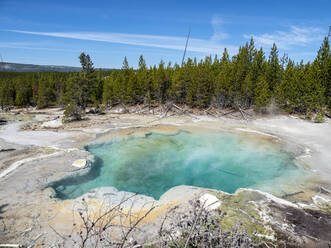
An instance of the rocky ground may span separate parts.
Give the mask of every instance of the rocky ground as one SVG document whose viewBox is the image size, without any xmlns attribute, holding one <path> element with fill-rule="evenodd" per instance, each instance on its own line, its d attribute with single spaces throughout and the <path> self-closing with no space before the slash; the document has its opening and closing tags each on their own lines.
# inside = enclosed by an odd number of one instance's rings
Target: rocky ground
<svg viewBox="0 0 331 248">
<path fill-rule="evenodd" d="M 82 199 L 89 204 L 90 210 L 95 213 L 105 208 L 105 204 L 109 207 L 115 205 L 125 197 L 131 197 L 130 193 L 120 192 L 113 188 L 102 188 L 94 190 L 75 200 L 61 200 L 54 198 L 54 191 L 48 186 L 54 181 L 77 174 L 87 173 L 93 163 L 93 156 L 82 149 L 83 145 L 89 142 L 137 132 L 145 133 L 151 130 L 162 132 L 171 132 L 179 128 L 229 130 L 256 136 L 262 139 L 273 139 L 281 141 L 290 149 L 298 150 L 299 158 L 310 167 L 312 176 L 308 182 L 294 182 L 292 188 L 275 196 L 261 191 L 242 189 L 231 195 L 224 192 L 185 186 L 175 187 L 164 194 L 158 202 L 147 196 L 132 196 L 132 201 L 125 202 L 123 207 L 133 212 L 145 212 L 153 206 L 153 210 L 140 224 L 143 231 L 140 235 L 141 240 L 156 238 L 158 229 L 163 217 L 169 208 L 178 205 L 184 212 L 189 201 L 198 197 L 216 197 L 220 203 L 216 208 L 226 214 L 222 223 L 225 231 L 235 223 L 241 222 L 248 231 L 271 246 L 290 247 L 327 247 L 331 239 L 331 156 L 329 151 L 331 147 L 331 124 L 330 119 L 320 125 L 294 117 L 281 115 L 264 117 L 254 116 L 252 112 L 221 113 L 216 110 L 205 112 L 165 111 L 158 113 L 138 111 L 136 106 L 135 111 L 119 108 L 110 110 L 104 115 L 87 114 L 82 121 L 62 124 L 62 109 L 37 110 L 33 109 L 18 109 L 8 113 L 1 113 L 0 119 L 9 121 L 0 128 L 0 243 L 52 246 L 60 244 L 71 248 L 68 236 L 74 228 L 73 224 L 81 208 Z"/>
</svg>

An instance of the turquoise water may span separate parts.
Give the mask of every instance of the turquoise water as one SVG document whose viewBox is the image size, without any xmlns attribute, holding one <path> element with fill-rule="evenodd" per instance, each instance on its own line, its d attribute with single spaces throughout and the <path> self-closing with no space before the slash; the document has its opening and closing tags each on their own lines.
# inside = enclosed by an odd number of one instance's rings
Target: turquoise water
<svg viewBox="0 0 331 248">
<path fill-rule="evenodd" d="M 174 134 L 149 133 L 142 137 L 132 135 L 122 138 L 115 138 L 105 143 L 88 145 L 86 149 L 96 156 L 96 162 L 90 173 L 85 176 L 78 176 L 60 181 L 53 185 L 59 198 L 64 199 L 76 198 L 94 188 L 106 186 L 113 186 L 120 190 L 135 192 L 153 197 L 157 200 L 165 192 L 176 185 L 189 185 L 217 189 L 232 193 L 237 189 L 245 187 L 258 188 L 262 185 L 271 185 L 280 178 L 285 181 L 300 174 L 300 170 L 294 162 L 294 158 L 291 154 L 284 151 L 280 145 L 230 133 L 194 132 L 193 133 L 182 131 Z"/>
</svg>

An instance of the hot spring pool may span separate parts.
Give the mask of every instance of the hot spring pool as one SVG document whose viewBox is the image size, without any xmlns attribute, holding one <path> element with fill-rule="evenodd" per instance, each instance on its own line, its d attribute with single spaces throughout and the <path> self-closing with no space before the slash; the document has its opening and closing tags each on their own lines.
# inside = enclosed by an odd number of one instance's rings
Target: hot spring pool
<svg viewBox="0 0 331 248">
<path fill-rule="evenodd" d="M 265 187 L 275 187 L 279 184 L 291 182 L 295 183 L 296 178 L 302 177 L 303 169 L 296 164 L 294 155 L 284 151 L 282 145 L 272 142 L 232 133 L 212 132 L 193 132 L 181 131 L 175 134 L 148 133 L 143 136 L 133 135 L 115 138 L 103 143 L 87 145 L 86 149 L 96 156 L 96 161 L 88 175 L 72 177 L 56 182 L 53 186 L 59 199 L 70 199 L 78 197 L 92 189 L 100 187 L 113 186 L 120 190 L 139 193 L 159 199 L 161 195 L 171 188 L 178 185 L 189 185 L 222 190 L 232 194 L 237 188 L 252 188 L 261 189 Z"/>
</svg>

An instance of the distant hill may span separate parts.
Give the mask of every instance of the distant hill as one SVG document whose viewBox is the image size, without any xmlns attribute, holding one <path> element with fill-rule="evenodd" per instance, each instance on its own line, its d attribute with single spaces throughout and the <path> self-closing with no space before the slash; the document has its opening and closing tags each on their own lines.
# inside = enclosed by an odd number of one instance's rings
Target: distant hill
<svg viewBox="0 0 331 248">
<path fill-rule="evenodd" d="M 61 66 L 47 65 L 42 65 L 26 64 L 14 63 L 0 62 L 0 72 L 49 72 L 53 71 L 60 72 L 77 72 L 82 71 L 80 67 Z M 102 68 L 104 70 L 110 70 L 112 69 L 108 69 Z"/>
</svg>

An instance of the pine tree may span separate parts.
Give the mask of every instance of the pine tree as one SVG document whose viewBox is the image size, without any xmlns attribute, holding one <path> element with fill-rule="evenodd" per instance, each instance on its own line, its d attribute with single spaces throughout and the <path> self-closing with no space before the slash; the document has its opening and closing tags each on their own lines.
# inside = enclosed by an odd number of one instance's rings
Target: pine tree
<svg viewBox="0 0 331 248">
<path fill-rule="evenodd" d="M 82 52 L 79 57 L 80 63 L 82 68 L 82 72 L 85 74 L 94 72 L 93 63 L 91 60 L 89 55 L 87 55 L 83 52 Z"/>
<path fill-rule="evenodd" d="M 22 107 L 26 105 L 26 100 L 25 102 L 24 96 L 22 91 L 18 91 L 16 94 L 15 103 L 16 106 L 18 106 Z"/>
<path fill-rule="evenodd" d="M 270 53 L 269 58 L 267 65 L 266 75 L 266 79 L 268 82 L 270 91 L 273 93 L 276 88 L 277 88 L 281 81 L 281 77 L 282 73 L 280 64 L 279 63 L 278 50 L 276 44 L 274 43 Z"/>
<path fill-rule="evenodd" d="M 94 72 L 93 66 L 93 62 L 91 60 L 89 55 L 82 53 L 79 57 L 81 64 L 82 68 L 82 72 L 74 74 L 68 79 L 66 90 L 66 95 L 67 103 L 74 103 L 84 111 L 91 99 L 90 97 L 96 82 L 96 76 Z"/>
<path fill-rule="evenodd" d="M 96 74 L 91 75 L 89 82 L 89 83 L 92 87 L 91 88 L 91 94 L 90 98 L 89 98 L 93 105 L 98 108 L 99 106 L 102 102 L 103 91 L 104 75 L 102 70 L 100 69 L 99 69 Z"/>
<path fill-rule="evenodd" d="M 326 90 L 325 92 L 325 96 L 327 103 L 329 109 L 331 110 L 331 78 L 330 74 L 331 70 L 331 61 L 330 46 L 329 42 L 328 37 L 325 37 L 321 46 L 319 50 L 316 58 L 314 62 L 315 63 L 319 66 L 320 73 L 319 74 L 319 79 L 322 85 Z"/>
<path fill-rule="evenodd" d="M 243 96 L 244 87 L 243 87 L 246 76 L 250 68 L 251 62 L 250 64 L 249 46 L 247 42 L 244 47 L 240 47 L 239 49 L 239 53 L 233 58 L 232 75 L 232 81 L 230 85 L 229 91 L 229 95 L 231 103 L 232 106 L 236 108 L 240 105 L 244 105 L 245 99 Z"/>
<path fill-rule="evenodd" d="M 29 84 L 24 77 L 23 80 L 18 79 L 20 78 L 15 78 L 14 82 L 15 92 L 16 93 L 15 98 L 15 102 L 14 102 L 16 106 L 20 106 L 21 107 L 26 106 L 30 103 L 30 99 L 29 97 L 31 92 L 31 96 L 32 94 L 32 90 L 29 86 Z"/>
<path fill-rule="evenodd" d="M 196 98 L 196 105 L 201 108 L 204 108 L 209 106 L 211 102 L 213 94 L 214 87 L 213 82 L 213 77 L 212 79 L 213 74 L 211 73 L 212 67 L 212 60 L 210 56 L 207 56 L 204 61 L 200 61 L 198 65 L 197 71 L 198 73 L 197 77 L 195 79 L 197 89 Z"/>
<path fill-rule="evenodd" d="M 292 60 L 289 60 L 282 80 L 277 90 L 277 94 L 278 96 L 277 100 L 280 107 L 290 112 L 294 112 L 297 107 L 297 104 L 300 93 L 299 93 L 297 88 L 298 88 L 296 76 L 296 71 L 294 63 Z"/>
<path fill-rule="evenodd" d="M 193 62 L 190 58 L 188 58 L 186 63 L 184 66 L 184 79 L 186 82 L 187 86 L 185 103 L 192 107 L 195 107 L 196 105 L 197 85 L 196 81 L 198 77 L 198 70 L 196 58 L 195 57 Z"/>
<path fill-rule="evenodd" d="M 266 64 L 263 49 L 262 51 L 262 47 L 260 50 L 255 50 L 254 53 L 252 61 L 251 66 L 247 75 L 245 78 L 243 85 L 243 90 L 242 94 L 244 95 L 244 99 L 243 103 L 246 108 L 250 107 L 253 103 L 254 99 L 254 93 L 257 83 L 258 77 L 265 74 L 266 66 Z"/>
<path fill-rule="evenodd" d="M 307 64 L 302 74 L 303 74 L 301 82 L 303 82 L 300 102 L 303 106 L 301 112 L 306 113 L 311 112 L 317 112 L 321 111 L 326 102 L 325 91 L 324 84 L 323 86 L 323 81 L 320 80 L 321 70 L 317 62 L 316 61 L 311 64 Z"/>
<path fill-rule="evenodd" d="M 187 83 L 185 80 L 185 75 L 184 67 L 179 67 L 179 65 L 177 64 L 175 64 L 174 69 L 171 80 L 172 82 L 169 91 L 170 100 L 171 100 L 178 104 L 178 103 L 181 104 L 185 103 L 186 93 Z"/>
<path fill-rule="evenodd" d="M 262 75 L 258 77 L 257 81 L 257 85 L 255 91 L 255 99 L 254 97 L 255 108 L 257 111 L 264 112 L 266 111 L 266 107 L 270 102 L 270 92 L 268 83 L 266 79 L 263 75 Z"/>
<path fill-rule="evenodd" d="M 232 70 L 231 65 L 232 65 L 230 59 L 229 60 L 229 55 L 226 48 L 225 48 L 221 59 L 219 63 L 219 72 L 215 79 L 215 98 L 216 104 L 222 107 L 228 107 L 229 105 L 229 91 L 231 79 L 231 72 Z"/>
<path fill-rule="evenodd" d="M 136 102 L 139 103 L 143 103 L 146 94 L 148 81 L 148 77 L 147 66 L 145 61 L 142 55 L 140 55 L 138 65 L 138 69 L 136 73 L 136 77 L 135 94 Z"/>
<path fill-rule="evenodd" d="M 119 98 L 121 103 L 128 103 L 131 95 L 132 95 L 131 89 L 129 85 L 130 75 L 130 68 L 127 59 L 127 58 L 125 55 L 123 62 L 120 74 L 122 75 L 122 77 L 118 79 L 116 83 L 121 83 L 121 85 L 117 85 L 117 87 L 119 90 Z"/>
<path fill-rule="evenodd" d="M 131 67 L 128 72 L 128 79 L 126 87 L 126 96 L 125 103 L 130 104 L 135 104 L 138 100 L 138 98 L 137 79 L 136 75 L 133 69 Z"/>
<path fill-rule="evenodd" d="M 4 80 L 0 81 L 0 99 L 1 109 L 4 109 L 5 107 L 12 106 L 14 103 L 14 91 L 12 82 L 8 79 L 2 79 Z"/>
<path fill-rule="evenodd" d="M 50 82 L 48 80 L 50 79 L 41 79 L 40 83 L 39 81 L 38 91 L 37 108 L 41 109 L 52 105 L 55 103 L 56 97 L 53 89 L 51 86 Z"/>
<path fill-rule="evenodd" d="M 68 80 L 66 87 L 65 100 L 66 104 L 65 117 L 64 121 L 70 120 L 70 116 L 74 120 L 79 120 L 84 112 L 87 106 L 91 101 L 91 94 L 96 82 L 96 77 L 94 71 L 92 62 L 89 55 L 82 53 L 79 57 L 82 68 L 82 72 L 80 73 L 73 74 Z"/>
<path fill-rule="evenodd" d="M 114 102 L 114 82 L 115 72 L 112 72 L 112 74 L 106 77 L 105 76 L 103 87 L 103 96 L 102 94 L 103 103 L 107 105 L 108 106 L 113 104 Z"/>
<path fill-rule="evenodd" d="M 125 55 L 122 66 L 122 70 L 125 70 L 123 71 L 128 70 L 129 70 L 129 66 L 128 61 L 126 56 Z"/>
<path fill-rule="evenodd" d="M 160 62 L 156 73 L 155 82 L 157 90 L 157 99 L 159 103 L 163 103 L 166 101 L 167 97 L 167 92 L 170 85 L 169 74 L 168 76 L 167 72 L 164 67 L 164 63 L 161 59 L 161 62 Z"/>
</svg>

